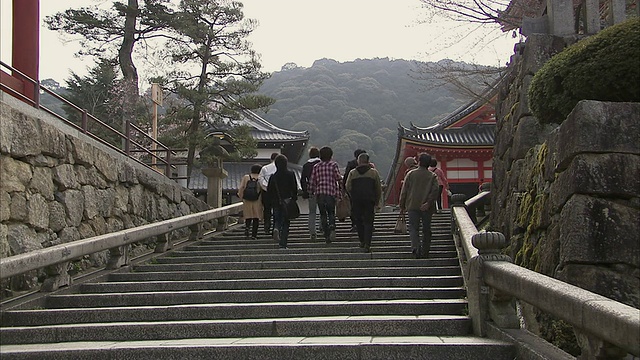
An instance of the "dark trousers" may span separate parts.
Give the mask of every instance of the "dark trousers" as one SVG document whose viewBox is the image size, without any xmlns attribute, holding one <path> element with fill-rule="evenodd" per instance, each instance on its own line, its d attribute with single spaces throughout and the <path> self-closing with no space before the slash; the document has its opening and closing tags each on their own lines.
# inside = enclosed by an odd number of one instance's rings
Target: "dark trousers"
<svg viewBox="0 0 640 360">
<path fill-rule="evenodd" d="M 326 239 L 329 239 L 330 233 L 333 230 L 335 230 L 335 217 L 336 197 L 324 194 L 318 194 L 317 197 L 317 203 L 320 214 L 321 226 L 324 233 Z"/>
<path fill-rule="evenodd" d="M 290 220 L 284 216 L 284 212 L 280 206 L 278 206 L 273 208 L 274 228 L 279 231 L 279 247 L 286 247 L 288 242 L 288 237 L 290 225 Z"/>
<path fill-rule="evenodd" d="M 355 223 L 360 243 L 366 247 L 370 247 L 373 233 L 375 210 L 375 203 L 371 201 L 352 201 L 352 217 Z"/>
<path fill-rule="evenodd" d="M 430 249 L 431 239 L 431 221 L 432 215 L 430 211 L 408 210 L 408 217 L 409 233 L 413 251 L 417 253 L 419 257 L 428 257 Z M 420 229 L 422 226 L 422 237 L 420 237 Z"/>
<path fill-rule="evenodd" d="M 253 237 L 257 237 L 258 228 L 259 224 L 259 219 L 257 218 L 252 218 L 248 219 L 245 219 L 245 236 L 248 237 L 251 230 L 251 236 Z"/>
<path fill-rule="evenodd" d="M 439 194 L 436 200 L 436 206 L 437 210 L 442 210 L 442 203 L 443 185 L 439 185 Z"/>
<path fill-rule="evenodd" d="M 272 209 L 272 208 L 271 204 L 269 200 L 269 195 L 265 192 L 262 193 L 263 215 L 264 229 L 265 233 L 270 233 L 271 229 Z"/>
</svg>

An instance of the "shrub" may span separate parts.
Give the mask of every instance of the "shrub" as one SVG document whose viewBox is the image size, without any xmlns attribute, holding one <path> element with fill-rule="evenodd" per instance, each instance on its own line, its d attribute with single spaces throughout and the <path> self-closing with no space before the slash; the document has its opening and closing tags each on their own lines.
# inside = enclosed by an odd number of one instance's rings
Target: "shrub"
<svg viewBox="0 0 640 360">
<path fill-rule="evenodd" d="M 624 22 L 608 28 L 597 34 L 584 39 L 567 48 L 550 59 L 535 75 L 528 90 L 530 108 L 541 123 L 561 123 L 580 100 L 591 100 L 621 102 L 640 102 L 640 18 L 634 17 Z"/>
</svg>

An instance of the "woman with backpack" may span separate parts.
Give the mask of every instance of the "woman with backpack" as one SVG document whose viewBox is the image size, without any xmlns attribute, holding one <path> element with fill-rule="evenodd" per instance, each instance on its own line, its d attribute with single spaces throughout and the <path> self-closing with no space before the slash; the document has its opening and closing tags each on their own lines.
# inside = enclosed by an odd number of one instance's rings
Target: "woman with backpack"
<svg viewBox="0 0 640 360">
<path fill-rule="evenodd" d="M 261 188 L 258 182 L 259 174 L 262 166 L 258 164 L 251 165 L 251 173 L 243 176 L 238 191 L 238 196 L 243 200 L 243 216 L 245 220 L 245 237 L 249 239 L 250 228 L 251 230 L 251 239 L 257 239 L 257 235 L 259 223 L 263 215 L 263 206 L 260 198 L 261 194 Z"/>
</svg>

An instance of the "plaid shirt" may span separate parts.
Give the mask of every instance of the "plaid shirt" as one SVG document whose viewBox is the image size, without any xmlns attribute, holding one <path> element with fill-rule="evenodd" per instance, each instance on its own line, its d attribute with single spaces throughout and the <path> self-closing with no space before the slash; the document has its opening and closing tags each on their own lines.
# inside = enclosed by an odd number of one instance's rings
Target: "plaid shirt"
<svg viewBox="0 0 640 360">
<path fill-rule="evenodd" d="M 329 160 L 331 161 L 322 161 L 316 164 L 313 168 L 308 187 L 310 194 L 317 195 L 322 194 L 337 197 L 340 195 L 340 191 L 339 184 L 341 183 L 342 177 L 340 174 L 338 165 L 335 161 Z"/>
</svg>

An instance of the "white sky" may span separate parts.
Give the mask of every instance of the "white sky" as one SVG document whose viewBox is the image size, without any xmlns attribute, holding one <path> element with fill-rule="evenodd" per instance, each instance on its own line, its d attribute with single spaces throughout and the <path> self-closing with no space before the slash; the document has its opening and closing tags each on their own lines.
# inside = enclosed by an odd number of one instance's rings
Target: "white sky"
<svg viewBox="0 0 640 360">
<path fill-rule="evenodd" d="M 240 0 L 244 5 L 245 17 L 259 20 L 259 25 L 249 38 L 254 48 L 261 56 L 264 71 L 278 71 L 285 63 L 292 62 L 303 67 L 310 67 L 316 59 L 328 58 L 343 62 L 357 59 L 384 58 L 429 61 L 437 61 L 446 58 L 487 65 L 504 65 L 510 57 L 515 40 L 510 35 L 497 32 L 473 31 L 473 26 L 447 22 L 436 24 L 419 24 L 426 16 L 419 0 Z M 70 69 L 79 74 L 86 74 L 86 68 L 92 64 L 91 59 L 79 59 L 73 55 L 79 48 L 77 42 L 63 42 L 59 34 L 48 30 L 43 26 L 41 30 L 40 79 L 52 78 L 62 83 L 69 75 Z M 11 0 L 0 0 L 0 54 L 3 62 L 10 63 L 11 35 Z M 109 2 L 105 0 L 41 0 L 41 18 L 69 8 Z M 488 43 L 481 38 L 491 39 L 497 35 L 501 35 L 488 46 L 478 46 Z"/>
</svg>

